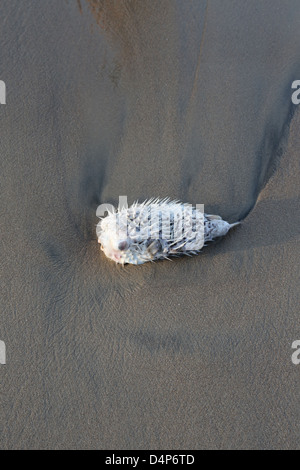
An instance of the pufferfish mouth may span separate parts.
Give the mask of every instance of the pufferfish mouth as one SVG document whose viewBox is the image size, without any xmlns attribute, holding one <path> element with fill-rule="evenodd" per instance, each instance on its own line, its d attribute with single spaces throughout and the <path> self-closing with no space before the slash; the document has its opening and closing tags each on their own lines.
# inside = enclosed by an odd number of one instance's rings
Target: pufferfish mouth
<svg viewBox="0 0 300 470">
<path fill-rule="evenodd" d="M 124 264 L 124 262 L 122 259 L 122 255 L 120 252 L 112 250 L 106 250 L 101 244 L 101 249 L 105 254 L 107 257 L 114 261 L 118 263 Z"/>
<path fill-rule="evenodd" d="M 122 258 L 121 254 L 117 252 L 111 252 L 110 255 L 111 259 L 112 259 L 117 262 L 121 262 Z"/>
</svg>

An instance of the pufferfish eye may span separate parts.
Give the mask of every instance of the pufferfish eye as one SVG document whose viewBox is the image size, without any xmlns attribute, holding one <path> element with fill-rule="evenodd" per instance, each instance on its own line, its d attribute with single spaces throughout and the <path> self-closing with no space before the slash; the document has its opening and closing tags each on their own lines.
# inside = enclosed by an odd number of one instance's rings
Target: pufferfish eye
<svg viewBox="0 0 300 470">
<path fill-rule="evenodd" d="M 124 240 L 124 241 L 119 242 L 118 247 L 119 250 L 122 251 L 126 250 L 128 248 L 128 244 L 127 241 Z"/>
</svg>

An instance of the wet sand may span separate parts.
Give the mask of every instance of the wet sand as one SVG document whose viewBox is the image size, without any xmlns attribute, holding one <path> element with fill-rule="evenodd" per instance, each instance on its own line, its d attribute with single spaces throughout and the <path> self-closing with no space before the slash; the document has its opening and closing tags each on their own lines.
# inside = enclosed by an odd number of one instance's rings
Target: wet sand
<svg viewBox="0 0 300 470">
<path fill-rule="evenodd" d="M 7 346 L 7 365 L 0 365 L 1 387 L 0 448 L 7 449 L 299 449 L 299 370 L 291 361 L 293 341 L 300 339 L 299 316 L 299 108 L 291 103 L 291 83 L 300 78 L 300 5 L 297 0 L 207 1 L 63 1 L 7 0 L 0 3 L 0 78 L 7 86 L 7 105 L 0 105 L 1 269 L 1 307 L 0 338 Z M 217 213 L 232 222 L 243 218 L 243 224 L 218 243 L 207 248 L 200 256 L 138 266 L 116 266 L 100 253 L 95 231 L 97 205 L 106 202 L 116 204 L 120 195 L 127 195 L 129 203 L 150 197 L 165 196 L 204 206 L 207 213 Z"/>
</svg>

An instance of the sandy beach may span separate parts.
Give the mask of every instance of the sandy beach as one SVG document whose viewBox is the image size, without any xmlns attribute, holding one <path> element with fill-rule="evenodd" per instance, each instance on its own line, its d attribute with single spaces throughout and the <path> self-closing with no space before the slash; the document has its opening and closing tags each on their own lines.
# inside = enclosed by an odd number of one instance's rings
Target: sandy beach
<svg viewBox="0 0 300 470">
<path fill-rule="evenodd" d="M 1 1 L 0 6 L 0 78 L 6 85 L 6 104 L 0 105 L 0 187 L 1 275 L 0 340 L 6 344 L 6 365 L 0 364 L 0 449 L 300 449 L 300 366 L 292 363 L 292 343 L 300 338 L 299 309 L 299 191 L 300 107 L 291 102 L 293 80 L 300 80 L 300 2 L 296 0 L 139 0 Z M 152 197 L 169 197 L 193 204 L 204 204 L 206 213 L 218 214 L 231 223 L 242 219 L 242 224 L 198 256 L 135 266 L 117 266 L 103 255 L 96 240 L 96 209 L 100 203 L 118 204 L 119 195 L 127 195 L 129 203 Z"/>
</svg>

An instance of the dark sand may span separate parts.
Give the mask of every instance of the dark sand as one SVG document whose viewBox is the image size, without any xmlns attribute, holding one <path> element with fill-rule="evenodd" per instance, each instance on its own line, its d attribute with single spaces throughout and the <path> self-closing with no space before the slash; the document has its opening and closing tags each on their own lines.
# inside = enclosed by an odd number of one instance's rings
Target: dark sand
<svg viewBox="0 0 300 470">
<path fill-rule="evenodd" d="M 291 82 L 300 78 L 300 0 L 123 1 L 0 1 L 0 77 L 7 85 L 7 104 L 0 106 L 1 270 L 1 309 L 0 338 L 7 346 L 7 365 L 0 365 L 1 389 L 1 449 L 249 449 L 300 449 L 300 366 L 292 365 L 292 342 L 300 338 L 299 309 L 299 184 L 300 110 L 291 103 Z M 102 256 L 95 238 L 96 206 L 103 202 L 117 203 L 119 195 L 127 195 L 129 201 L 155 196 L 178 198 L 191 203 L 204 203 L 207 212 L 220 214 L 232 222 L 245 217 L 244 224 L 198 257 L 120 268 Z"/>
</svg>

